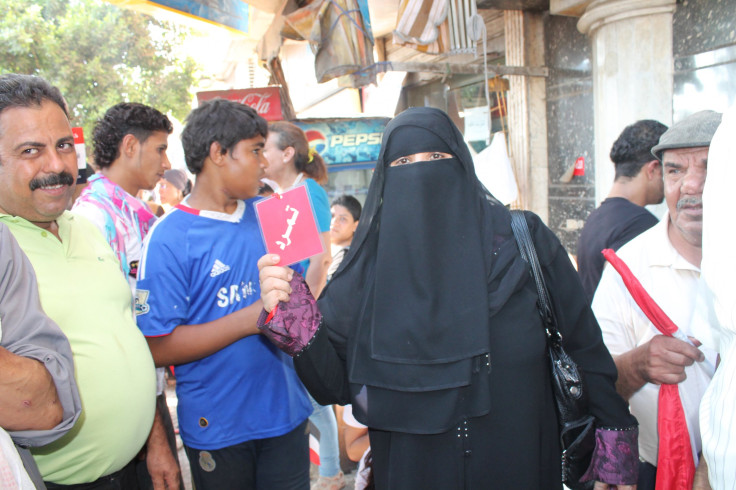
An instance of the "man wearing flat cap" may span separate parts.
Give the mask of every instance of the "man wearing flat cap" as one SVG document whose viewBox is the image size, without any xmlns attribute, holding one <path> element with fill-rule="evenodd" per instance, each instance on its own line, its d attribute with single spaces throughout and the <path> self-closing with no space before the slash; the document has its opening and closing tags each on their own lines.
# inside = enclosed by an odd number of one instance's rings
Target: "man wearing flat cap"
<svg viewBox="0 0 736 490">
<path fill-rule="evenodd" d="M 702 254 L 702 194 L 705 183 L 710 142 L 721 120 L 721 114 L 711 111 L 700 111 L 678 122 L 662 135 L 652 154 L 662 162 L 665 196 L 668 212 L 659 223 L 623 246 L 617 253 L 653 299 L 685 335 L 693 338 L 693 322 Z M 591 305 L 602 329 L 604 341 L 614 358 L 618 371 L 617 390 L 629 402 L 631 411 L 639 421 L 640 472 L 638 490 L 655 489 L 659 443 L 657 424 L 659 384 L 677 384 L 688 428 L 693 454 L 697 458 L 701 450 L 699 403 L 713 375 L 715 352 L 704 347 L 699 349 L 684 341 L 661 335 L 635 302 L 616 270 L 607 265 Z"/>
</svg>

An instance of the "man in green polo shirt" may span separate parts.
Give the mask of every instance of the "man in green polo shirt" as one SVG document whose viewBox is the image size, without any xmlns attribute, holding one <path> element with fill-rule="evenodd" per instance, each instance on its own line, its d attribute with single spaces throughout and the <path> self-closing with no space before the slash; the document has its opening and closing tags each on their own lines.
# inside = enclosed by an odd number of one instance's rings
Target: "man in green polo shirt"
<svg viewBox="0 0 736 490">
<path fill-rule="evenodd" d="M 147 444 L 147 462 L 156 488 L 178 488 L 178 469 L 169 449 L 158 418 L 154 419 L 156 385 L 154 367 L 146 342 L 135 324 L 129 288 L 113 252 L 99 231 L 89 222 L 66 211 L 73 193 L 76 174 L 76 155 L 65 103 L 59 91 L 41 78 L 12 74 L 0 76 L 0 221 L 6 224 L 30 260 L 36 272 L 43 308 L 68 337 L 72 348 L 83 412 L 73 429 L 57 441 L 32 452 L 49 489 L 97 482 L 100 488 L 118 489 L 137 488 L 136 477 L 132 462 L 143 446 Z"/>
</svg>

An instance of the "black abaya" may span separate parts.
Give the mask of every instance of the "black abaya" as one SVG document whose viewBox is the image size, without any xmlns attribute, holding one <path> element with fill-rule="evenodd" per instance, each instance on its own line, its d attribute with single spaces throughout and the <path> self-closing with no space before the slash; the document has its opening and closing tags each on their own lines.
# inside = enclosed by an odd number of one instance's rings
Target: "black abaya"
<svg viewBox="0 0 736 490">
<path fill-rule="evenodd" d="M 478 182 L 467 146 L 447 115 L 433 108 L 407 110 L 389 123 L 361 220 L 351 249 L 318 302 L 324 321 L 311 343 L 294 360 L 298 375 L 320 404 L 352 404 L 355 417 L 370 428 L 375 480 L 379 489 L 473 488 L 528 489 L 561 489 L 558 431 L 543 328 L 536 306 L 536 288 L 527 263 L 521 259 L 510 226 L 510 214 Z M 557 238 L 534 214 L 526 214 L 550 293 L 565 347 L 583 372 L 597 426 L 617 429 L 637 425 L 615 388 L 616 371 L 572 264 Z M 397 156 L 431 151 L 449 153 L 453 158 L 412 164 L 407 169 L 386 167 Z M 421 210 L 415 221 L 405 208 L 412 205 Z M 453 244 L 463 238 L 462 248 Z"/>
<path fill-rule="evenodd" d="M 487 383 L 490 395 L 490 412 L 478 417 L 464 417 L 459 413 L 452 428 L 439 434 L 418 434 L 395 431 L 371 430 L 375 477 L 378 489 L 492 489 L 560 489 L 560 451 L 557 439 L 558 430 L 548 365 L 545 356 L 545 338 L 535 304 L 537 291 L 530 275 L 523 285 L 491 319 L 490 371 L 480 357 L 473 375 L 473 383 Z M 575 359 L 583 373 L 590 397 L 591 410 L 599 427 L 626 428 L 637 425 L 625 403 L 615 391 L 616 368 L 602 341 L 600 330 L 588 305 L 577 275 L 564 249 L 552 232 L 534 215 L 528 213 L 528 219 L 568 353 Z M 363 387 L 348 383 L 344 353 L 346 343 L 330 335 L 328 325 L 324 324 L 310 346 L 294 359 L 298 374 L 316 400 L 323 404 L 336 403 L 341 404 L 352 403 Z M 453 410 L 446 405 L 416 406 L 416 411 Z M 449 399 L 452 403 L 463 396 L 462 392 Z M 449 400 L 438 396 L 440 402 Z"/>
</svg>

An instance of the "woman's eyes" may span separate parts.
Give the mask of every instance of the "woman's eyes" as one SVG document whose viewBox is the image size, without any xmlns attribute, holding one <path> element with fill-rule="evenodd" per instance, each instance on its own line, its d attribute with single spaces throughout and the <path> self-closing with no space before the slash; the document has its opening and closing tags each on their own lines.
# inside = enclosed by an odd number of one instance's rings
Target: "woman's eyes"
<svg viewBox="0 0 736 490">
<path fill-rule="evenodd" d="M 396 166 L 408 164 L 417 161 L 428 161 L 444 159 L 451 158 L 451 156 L 447 154 L 440 152 L 434 152 L 430 153 L 423 153 L 399 158 L 393 161 L 389 166 Z"/>
<path fill-rule="evenodd" d="M 412 162 L 406 157 L 401 157 L 391 162 L 389 166 L 393 167 L 394 166 L 398 166 L 407 164 Z"/>
</svg>

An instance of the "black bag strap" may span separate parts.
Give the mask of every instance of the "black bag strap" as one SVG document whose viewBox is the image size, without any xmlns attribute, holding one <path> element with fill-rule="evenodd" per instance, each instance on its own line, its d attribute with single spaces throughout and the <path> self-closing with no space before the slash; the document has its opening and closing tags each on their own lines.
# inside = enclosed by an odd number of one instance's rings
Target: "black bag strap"
<svg viewBox="0 0 736 490">
<path fill-rule="evenodd" d="M 521 254 L 522 259 L 529 263 L 533 274 L 538 294 L 537 308 L 543 320 L 547 336 L 550 341 L 561 342 L 562 337 L 557 327 L 556 320 L 554 316 L 548 291 L 542 272 L 534 244 L 530 234 L 527 222 L 523 210 L 511 210 L 511 222 L 512 230 Z"/>
</svg>

